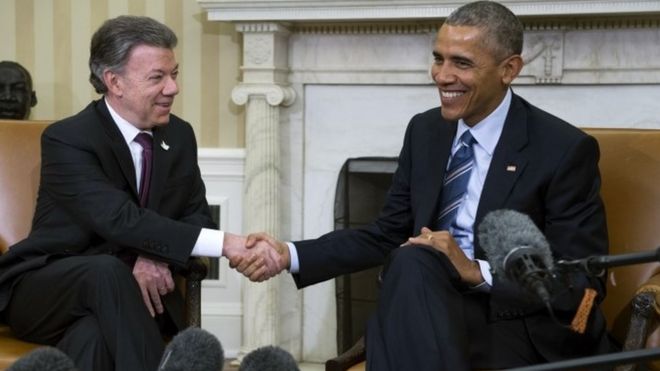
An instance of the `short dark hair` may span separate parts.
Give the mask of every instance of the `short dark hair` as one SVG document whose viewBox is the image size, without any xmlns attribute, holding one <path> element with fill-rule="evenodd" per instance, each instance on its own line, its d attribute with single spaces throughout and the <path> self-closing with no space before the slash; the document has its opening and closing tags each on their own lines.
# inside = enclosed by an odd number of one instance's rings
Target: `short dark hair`
<svg viewBox="0 0 660 371">
<path fill-rule="evenodd" d="M 33 84 L 31 75 L 27 69 L 17 62 L 13 61 L 0 61 L 0 67 L 3 67 L 14 68 L 18 70 L 23 74 L 25 78 L 27 83 L 28 83 L 30 92 L 33 88 Z"/>
<path fill-rule="evenodd" d="M 501 60 L 510 56 L 522 53 L 523 45 L 523 27 L 521 22 L 513 12 L 503 5 L 492 1 L 476 1 L 460 7 L 451 13 L 444 23 L 453 26 L 471 26 L 483 29 L 485 37 L 484 40 L 485 45 L 493 54 L 496 59 Z"/>
<path fill-rule="evenodd" d="M 296 361 L 290 353 L 280 347 L 270 345 L 258 348 L 247 354 L 243 359 L 239 367 L 239 371 L 299 371 Z"/>
<path fill-rule="evenodd" d="M 145 45 L 173 49 L 177 44 L 177 38 L 174 32 L 167 26 L 149 17 L 135 16 L 128 16 L 124 15 L 112 19 L 106 20 L 91 38 L 89 65 L 90 71 L 90 82 L 98 93 L 103 94 L 108 91 L 102 76 L 104 71 L 108 69 L 119 73 L 124 67 L 133 48 L 140 45 Z"/>
</svg>

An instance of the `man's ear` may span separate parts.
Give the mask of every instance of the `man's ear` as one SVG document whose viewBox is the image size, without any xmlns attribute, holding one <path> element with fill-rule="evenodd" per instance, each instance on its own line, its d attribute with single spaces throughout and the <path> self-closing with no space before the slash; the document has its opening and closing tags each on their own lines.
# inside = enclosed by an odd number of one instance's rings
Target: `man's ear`
<svg viewBox="0 0 660 371">
<path fill-rule="evenodd" d="M 36 91 L 33 90 L 31 93 L 31 107 L 37 106 L 36 105 L 38 101 L 37 100 Z"/>
<path fill-rule="evenodd" d="M 109 92 L 114 95 L 120 97 L 123 95 L 123 91 L 122 84 L 120 80 L 120 76 L 116 73 L 108 69 L 103 72 L 103 80 Z"/>
<path fill-rule="evenodd" d="M 520 55 L 516 54 L 509 57 L 502 62 L 503 73 L 502 74 L 502 83 L 508 87 L 517 76 L 518 76 L 524 65 L 523 59 Z"/>
</svg>

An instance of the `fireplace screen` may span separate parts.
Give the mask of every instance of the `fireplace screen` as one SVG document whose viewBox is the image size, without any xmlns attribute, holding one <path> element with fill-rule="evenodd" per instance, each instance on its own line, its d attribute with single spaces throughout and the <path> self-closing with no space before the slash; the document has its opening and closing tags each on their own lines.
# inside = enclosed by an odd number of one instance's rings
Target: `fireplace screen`
<svg viewBox="0 0 660 371">
<path fill-rule="evenodd" d="M 356 228 L 373 221 L 380 211 L 397 165 L 397 159 L 389 157 L 362 157 L 347 159 L 340 172 L 336 190 L 334 211 L 335 221 L 335 229 Z M 381 267 L 378 267 L 342 276 L 336 278 L 337 325 L 337 346 L 339 351 L 343 352 L 349 348 L 364 334 L 367 320 L 376 307 L 377 299 L 377 277 Z"/>
</svg>

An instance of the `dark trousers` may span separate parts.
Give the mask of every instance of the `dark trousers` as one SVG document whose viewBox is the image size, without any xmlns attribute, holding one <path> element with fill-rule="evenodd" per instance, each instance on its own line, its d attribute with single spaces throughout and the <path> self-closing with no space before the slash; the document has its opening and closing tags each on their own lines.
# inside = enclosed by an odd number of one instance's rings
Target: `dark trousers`
<svg viewBox="0 0 660 371">
<path fill-rule="evenodd" d="M 6 312 L 7 320 L 12 330 L 19 338 L 29 341 L 56 346 L 71 357 L 80 371 L 131 370 L 153 371 L 157 369 L 164 348 L 164 344 L 157 325 L 143 303 L 141 293 L 129 267 L 116 257 L 105 255 L 70 257 L 54 261 L 42 268 L 26 273 L 15 287 Z"/>
<path fill-rule="evenodd" d="M 459 274 L 445 255 L 430 248 L 418 246 L 400 247 L 394 251 L 385 269 L 377 311 L 368 324 L 366 339 L 367 357 L 367 371 L 420 371 L 459 370 L 505 368 L 541 362 L 528 337 L 522 320 L 490 322 L 488 318 L 488 294 L 470 291 L 461 283 Z"/>
</svg>

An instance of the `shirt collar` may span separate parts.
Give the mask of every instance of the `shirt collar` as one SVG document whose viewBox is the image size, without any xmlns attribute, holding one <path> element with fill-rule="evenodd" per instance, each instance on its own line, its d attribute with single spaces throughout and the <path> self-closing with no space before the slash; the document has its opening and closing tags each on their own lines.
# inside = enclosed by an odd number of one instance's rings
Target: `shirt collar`
<svg viewBox="0 0 660 371">
<path fill-rule="evenodd" d="M 113 108 L 107 100 L 105 100 L 106 105 L 111 116 L 121 133 L 124 138 L 126 143 L 129 144 L 133 141 L 138 134 L 142 132 L 146 132 L 152 134 L 150 131 L 142 131 L 120 116 Z"/>
<path fill-rule="evenodd" d="M 506 118 L 508 113 L 512 98 L 512 94 L 511 89 L 507 89 L 507 93 L 498 107 L 489 115 L 471 128 L 461 118 L 458 122 L 457 130 L 453 145 L 458 146 L 461 135 L 466 131 L 469 130 L 478 143 L 491 157 L 501 135 Z"/>
</svg>

